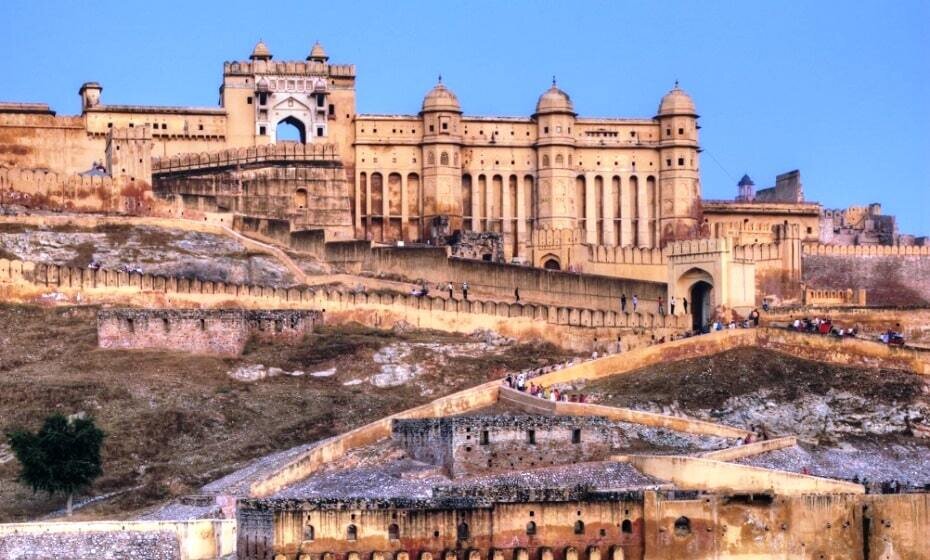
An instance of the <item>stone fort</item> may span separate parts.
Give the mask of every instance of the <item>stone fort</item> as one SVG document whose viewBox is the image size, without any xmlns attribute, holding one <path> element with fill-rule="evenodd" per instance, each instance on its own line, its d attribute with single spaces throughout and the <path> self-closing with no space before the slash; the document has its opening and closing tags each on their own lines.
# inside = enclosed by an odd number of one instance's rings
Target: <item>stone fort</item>
<svg viewBox="0 0 930 560">
<path fill-rule="evenodd" d="M 219 107 L 161 107 L 103 103 L 103 85 L 90 81 L 79 88 L 83 111 L 77 116 L 60 116 L 42 103 L 0 103 L 0 194 L 5 202 L 78 210 L 149 214 L 236 224 L 237 228 L 287 245 L 309 231 L 321 232 L 326 254 L 345 267 L 345 243 L 364 242 L 369 246 L 442 247 L 452 256 L 664 283 L 664 301 L 690 299 L 696 328 L 722 307 L 745 313 L 768 297 L 796 302 L 804 293 L 803 256 L 831 251 L 838 244 L 891 245 L 893 255 L 924 251 L 925 238 L 898 236 L 891 217 L 877 216 L 875 205 L 866 220 L 804 200 L 799 171 L 779 175 L 774 188 L 755 190 L 751 178 L 743 177 L 735 200 L 717 201 L 701 199 L 699 124 L 695 101 L 677 84 L 660 99 L 655 116 L 598 118 L 577 115 L 571 97 L 553 82 L 524 116 L 466 116 L 455 93 L 440 81 L 425 95 L 416 115 L 377 115 L 357 112 L 354 65 L 332 63 L 320 43 L 302 60 L 278 61 L 261 41 L 246 60 L 224 62 Z M 413 275 L 427 272 L 414 257 L 401 266 Z M 860 285 L 817 285 L 805 288 L 868 289 Z"/>
</svg>

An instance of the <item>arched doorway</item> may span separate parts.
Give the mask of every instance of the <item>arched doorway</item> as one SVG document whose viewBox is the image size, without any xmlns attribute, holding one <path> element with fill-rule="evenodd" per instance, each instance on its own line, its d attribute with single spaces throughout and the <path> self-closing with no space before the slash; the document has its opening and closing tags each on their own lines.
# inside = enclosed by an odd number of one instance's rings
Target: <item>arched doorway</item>
<svg viewBox="0 0 930 560">
<path fill-rule="evenodd" d="M 692 285 L 689 293 L 691 316 L 692 314 L 692 328 L 696 331 L 701 331 L 711 320 L 713 313 L 713 288 L 711 284 L 703 280 L 697 282 Z"/>
<path fill-rule="evenodd" d="M 561 270 L 560 264 L 555 257 L 549 257 L 544 260 L 543 264 L 543 268 L 549 270 Z"/>
<path fill-rule="evenodd" d="M 292 116 L 290 116 L 277 123 L 275 133 L 276 142 L 288 141 L 306 143 L 306 127 L 300 120 Z"/>
</svg>

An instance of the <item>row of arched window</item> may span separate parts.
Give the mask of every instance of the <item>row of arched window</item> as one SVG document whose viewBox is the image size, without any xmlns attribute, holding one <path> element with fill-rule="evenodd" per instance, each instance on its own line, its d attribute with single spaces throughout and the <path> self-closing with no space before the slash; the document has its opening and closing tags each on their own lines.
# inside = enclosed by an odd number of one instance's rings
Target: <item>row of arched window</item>
<svg viewBox="0 0 930 560">
<path fill-rule="evenodd" d="M 676 521 L 674 526 L 676 534 L 690 533 L 690 521 L 685 517 L 681 517 Z M 464 521 L 458 524 L 456 534 L 458 540 L 468 540 L 470 536 L 470 529 L 468 524 Z M 400 540 L 400 526 L 396 523 L 391 523 L 388 527 L 388 539 L 393 540 Z M 346 540 L 355 542 L 358 538 L 358 527 L 354 524 L 349 524 L 346 530 Z M 304 527 L 304 541 L 311 541 L 315 539 L 315 527 L 309 524 Z M 525 531 L 527 536 L 533 536 L 537 534 L 537 524 L 533 520 L 526 524 Z M 628 534 L 633 532 L 632 522 L 628 519 L 621 523 L 621 533 Z M 574 525 L 574 534 L 581 535 L 585 533 L 585 523 L 579 519 Z M 602 529 L 602 537 L 604 532 Z"/>
<path fill-rule="evenodd" d="M 470 538 L 470 530 L 467 522 L 461 522 L 457 527 L 457 536 L 458 540 L 466 540 Z M 391 540 L 399 540 L 400 536 L 400 530 L 399 525 L 395 523 L 391 523 L 388 527 L 388 538 Z M 358 538 L 358 527 L 354 524 L 349 524 L 346 530 L 346 539 L 349 541 L 356 541 Z M 304 528 L 304 541 L 311 541 L 315 539 L 315 529 L 313 525 L 307 524 Z"/>
</svg>

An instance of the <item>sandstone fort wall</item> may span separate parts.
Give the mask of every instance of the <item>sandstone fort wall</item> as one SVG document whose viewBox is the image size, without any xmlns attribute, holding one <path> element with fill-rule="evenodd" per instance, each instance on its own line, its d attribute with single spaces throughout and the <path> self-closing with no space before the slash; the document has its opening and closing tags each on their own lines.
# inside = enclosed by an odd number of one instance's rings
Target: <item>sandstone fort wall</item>
<svg viewBox="0 0 930 560">
<path fill-rule="evenodd" d="M 195 353 L 234 356 L 241 354 L 250 338 L 255 337 L 264 340 L 297 341 L 323 323 L 323 315 L 320 311 L 285 310 L 196 309 L 105 309 L 98 312 L 97 321 L 98 344 L 101 348 L 114 349 L 160 349 Z"/>
<path fill-rule="evenodd" d="M 825 289 L 863 289 L 867 291 L 869 304 L 881 306 L 899 306 L 930 305 L 930 247 L 903 247 L 899 246 L 883 247 L 832 247 L 818 246 L 815 251 L 806 252 L 803 256 L 803 279 L 806 284 Z"/>
</svg>

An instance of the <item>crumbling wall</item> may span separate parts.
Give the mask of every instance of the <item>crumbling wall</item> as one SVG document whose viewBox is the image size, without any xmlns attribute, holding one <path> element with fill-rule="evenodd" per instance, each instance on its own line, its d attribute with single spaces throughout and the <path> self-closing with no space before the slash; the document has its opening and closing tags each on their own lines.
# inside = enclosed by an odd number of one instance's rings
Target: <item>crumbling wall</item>
<svg viewBox="0 0 930 560">
<path fill-rule="evenodd" d="M 162 560 L 182 560 L 177 534 L 169 532 L 90 532 L 88 533 L 65 533 L 10 535 L 0 537 L 0 558 L 13 559 L 25 558 L 48 559 L 66 558 L 70 560 L 124 560 L 130 558 L 146 558 Z"/>
<path fill-rule="evenodd" d="M 97 323 L 98 343 L 101 348 L 114 349 L 160 349 L 203 354 L 211 354 L 235 356 L 240 354 L 251 336 L 273 340 L 298 340 L 322 323 L 322 313 L 318 311 L 215 309 L 105 309 L 98 312 Z"/>
</svg>

